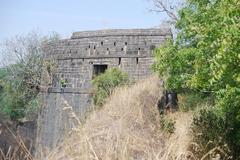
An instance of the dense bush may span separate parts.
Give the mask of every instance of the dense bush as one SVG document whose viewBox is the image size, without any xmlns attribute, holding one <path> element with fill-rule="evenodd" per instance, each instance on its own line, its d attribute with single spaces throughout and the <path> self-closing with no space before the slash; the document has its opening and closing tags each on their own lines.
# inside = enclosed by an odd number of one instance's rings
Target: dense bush
<svg viewBox="0 0 240 160">
<path fill-rule="evenodd" d="M 220 116 L 224 118 L 225 122 L 225 126 L 228 126 L 226 127 L 228 128 L 223 131 L 226 132 L 226 142 L 227 142 L 232 153 L 234 158 L 236 159 L 240 159 L 240 89 L 236 87 L 228 87 L 221 92 L 219 92 L 218 99 L 217 107 L 221 109 L 221 113 Z"/>
<path fill-rule="evenodd" d="M 204 94 L 197 92 L 192 92 L 190 91 L 186 92 L 187 91 L 180 93 L 178 96 L 179 109 L 184 112 L 189 111 L 197 110 L 198 109 L 202 107 L 200 106 L 207 105 L 213 105 L 214 103 L 214 97 L 208 94 Z"/>
<path fill-rule="evenodd" d="M 206 135 L 200 137 L 202 142 L 213 141 L 220 135 L 222 135 L 229 148 L 234 159 L 239 159 L 240 153 L 239 149 L 240 143 L 240 95 L 240 54 L 240 31 L 239 27 L 240 23 L 240 2 L 237 0 L 213 0 L 207 1 L 191 0 L 187 0 L 186 6 L 179 11 L 179 19 L 177 22 L 176 27 L 179 31 L 175 40 L 169 40 L 166 44 L 155 51 L 155 62 L 152 68 L 165 78 L 165 85 L 167 89 L 181 92 L 185 90 L 190 90 L 211 96 L 215 102 L 214 107 L 214 111 L 208 112 L 201 112 L 200 116 L 204 121 L 199 120 L 198 123 L 194 123 L 195 127 L 201 132 Z M 210 148 L 204 152 L 207 153 Z"/>
<path fill-rule="evenodd" d="M 222 109 L 221 106 L 216 106 L 214 107 L 208 106 L 200 111 L 194 118 L 192 126 L 193 136 L 194 134 L 193 140 L 199 146 L 192 146 L 191 150 L 193 151 L 196 156 L 199 156 L 199 158 L 211 150 L 216 149 L 210 154 L 220 153 L 224 159 L 232 158 L 235 159 L 240 159 L 240 139 L 239 134 L 240 123 L 238 115 L 240 111 L 239 105 L 240 103 L 240 99 L 235 99 L 234 102 L 237 106 L 233 106 L 233 103 L 224 104 Z M 234 101 L 230 96 L 226 99 L 222 99 L 218 105 L 222 103 L 226 103 L 228 101 Z M 240 95 L 240 92 L 236 93 Z"/>
<path fill-rule="evenodd" d="M 104 104 L 106 100 L 106 98 L 110 95 L 114 88 L 118 86 L 127 84 L 128 82 L 128 75 L 125 73 L 116 68 L 111 68 L 113 69 L 109 69 L 104 73 L 98 76 L 92 81 L 94 88 L 95 94 L 93 99 L 95 104 L 100 106 Z"/>
<path fill-rule="evenodd" d="M 0 109 L 0 113 L 6 117 L 4 118 L 9 118 L 12 120 L 18 120 L 22 118 L 27 114 L 31 112 L 31 114 L 34 113 L 36 114 L 37 108 L 38 106 L 36 98 L 38 91 L 36 90 L 30 90 L 25 84 L 24 86 L 21 78 L 17 77 L 14 79 L 8 78 L 12 76 L 11 75 L 7 68 L 2 68 L 0 71 L 1 73 L 4 69 L 5 74 L 4 76 L 0 76 L 0 84 L 1 88 L 0 93 L 0 102 L 1 104 Z"/>
<path fill-rule="evenodd" d="M 226 122 L 223 117 L 222 117 L 217 114 L 215 109 L 211 108 L 207 108 L 200 110 L 200 112 L 194 117 L 192 125 L 193 138 L 193 142 L 191 146 L 189 148 L 196 158 L 201 159 L 204 155 L 208 159 L 212 159 L 216 154 L 220 154 L 222 158 L 227 159 L 231 157 L 229 152 L 229 148 L 228 144 L 226 140 L 227 132 L 230 128 L 226 125 Z M 206 106 L 209 107 L 211 106 Z M 211 151 L 213 152 L 208 152 Z"/>
</svg>

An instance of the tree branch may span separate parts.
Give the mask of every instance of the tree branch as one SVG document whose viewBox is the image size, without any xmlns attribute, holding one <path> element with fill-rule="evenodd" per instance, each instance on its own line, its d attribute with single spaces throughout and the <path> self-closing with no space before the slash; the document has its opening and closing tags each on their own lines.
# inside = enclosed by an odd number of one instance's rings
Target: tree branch
<svg viewBox="0 0 240 160">
<path fill-rule="evenodd" d="M 174 0 L 172 2 L 170 1 L 166 1 L 164 4 L 164 0 L 151 0 L 153 3 L 154 9 L 150 9 L 151 12 L 158 12 L 160 13 L 165 12 L 169 18 L 170 17 L 175 23 L 178 19 L 176 13 L 173 12 L 176 11 L 178 7 L 176 7 L 177 6 L 181 6 L 179 5 L 178 5 L 177 0 L 174 1 Z M 175 6 L 175 7 L 172 7 L 174 6 L 170 4 L 174 4 Z"/>
</svg>

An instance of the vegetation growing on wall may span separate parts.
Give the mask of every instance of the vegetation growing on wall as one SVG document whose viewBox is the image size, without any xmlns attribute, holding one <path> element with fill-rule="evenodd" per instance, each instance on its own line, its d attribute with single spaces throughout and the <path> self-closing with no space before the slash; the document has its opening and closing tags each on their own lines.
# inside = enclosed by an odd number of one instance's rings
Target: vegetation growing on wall
<svg viewBox="0 0 240 160">
<path fill-rule="evenodd" d="M 128 82 L 128 75 L 120 70 L 116 68 L 114 68 L 106 70 L 106 72 L 96 77 L 93 81 L 94 89 L 95 93 L 94 98 L 94 102 L 95 104 L 100 106 L 104 104 L 106 102 L 106 98 L 110 95 L 115 87 L 127 84 Z"/>
<path fill-rule="evenodd" d="M 196 0 L 188 0 L 186 5 L 179 13 L 179 19 L 175 25 L 179 32 L 175 40 L 169 40 L 166 44 L 155 51 L 155 62 L 153 66 L 154 70 L 162 76 L 166 77 L 166 88 L 180 92 L 188 90 L 199 93 L 212 97 L 215 101 L 214 108 L 205 112 L 201 111 L 199 117 L 195 117 L 195 122 L 192 127 L 196 129 L 203 135 L 208 134 L 205 131 L 209 125 L 213 125 L 217 127 L 210 127 L 211 136 L 200 136 L 201 142 L 206 142 L 203 146 L 207 145 L 208 141 L 214 141 L 215 138 L 221 136 L 223 142 L 222 145 L 216 143 L 209 148 L 205 153 L 217 146 L 224 148 L 223 144 L 227 144 L 234 159 L 240 158 L 240 143 L 239 139 L 240 135 L 240 71 L 240 50 L 239 46 L 240 42 L 240 2 L 237 0 L 200 1 Z M 218 124 L 209 124 L 214 121 Z"/>
</svg>

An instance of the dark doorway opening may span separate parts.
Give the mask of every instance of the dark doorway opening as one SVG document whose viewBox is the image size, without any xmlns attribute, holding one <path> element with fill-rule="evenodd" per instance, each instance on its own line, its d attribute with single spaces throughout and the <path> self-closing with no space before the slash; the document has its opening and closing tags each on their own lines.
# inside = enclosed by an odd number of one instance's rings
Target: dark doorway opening
<svg viewBox="0 0 240 160">
<path fill-rule="evenodd" d="M 92 76 L 93 79 L 97 76 L 103 73 L 107 70 L 108 66 L 106 65 L 93 65 L 93 78 Z"/>
</svg>

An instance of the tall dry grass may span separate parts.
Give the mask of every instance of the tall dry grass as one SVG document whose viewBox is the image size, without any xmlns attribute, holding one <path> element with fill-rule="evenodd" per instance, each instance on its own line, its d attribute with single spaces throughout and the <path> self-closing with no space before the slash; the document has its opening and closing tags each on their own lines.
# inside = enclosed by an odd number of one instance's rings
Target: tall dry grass
<svg viewBox="0 0 240 160">
<path fill-rule="evenodd" d="M 9 144 L 8 144 L 4 144 L 7 145 L 6 147 L 9 145 L 8 150 L 6 151 L 4 151 L 4 148 L 0 148 L 0 160 L 33 160 L 33 157 L 30 150 L 32 149 L 26 146 L 26 142 L 16 133 L 10 128 L 6 125 L 4 123 L 4 128 L 6 129 L 8 133 L 11 137 L 11 139 L 7 139 L 10 141 Z M 0 128 L 0 135 L 2 131 Z M 3 146 L 5 145 L 0 145 Z"/>
<path fill-rule="evenodd" d="M 186 139 L 181 139 L 181 135 L 177 135 L 167 136 L 161 131 L 159 122 L 160 118 L 157 106 L 157 101 L 162 95 L 162 90 L 159 79 L 155 76 L 153 76 L 135 84 L 130 87 L 127 86 L 116 89 L 102 108 L 92 112 L 83 125 L 77 117 L 76 117 L 70 105 L 64 100 L 65 106 L 64 110 L 68 112 L 73 121 L 77 122 L 78 126 L 71 131 L 59 147 L 54 149 L 51 153 L 44 157 L 44 159 L 51 160 L 117 160 L 124 160 L 133 159 L 140 160 L 144 159 L 153 160 L 187 159 L 186 155 L 182 149 L 181 152 L 175 148 L 181 147 L 182 143 L 178 141 Z M 179 134 L 185 134 L 186 127 L 180 128 Z M 172 154 L 173 151 L 177 153 L 178 155 Z M 176 119 L 180 116 L 176 114 Z"/>
<path fill-rule="evenodd" d="M 59 148 L 54 150 L 48 157 L 48 159 L 81 159 L 83 160 L 98 159 L 110 160 L 115 159 L 156 159 L 161 157 L 164 146 L 164 142 L 162 134 L 160 132 L 158 108 L 157 110 L 156 103 L 162 92 L 159 79 L 156 77 L 152 77 L 135 84 L 130 87 L 122 87 L 115 90 L 109 98 L 108 103 L 99 110 L 93 111 L 84 124 L 80 124 L 79 127 L 74 130 Z"/>
</svg>

